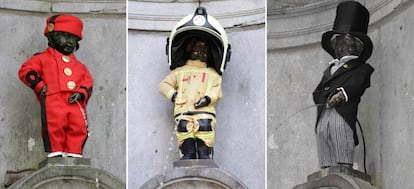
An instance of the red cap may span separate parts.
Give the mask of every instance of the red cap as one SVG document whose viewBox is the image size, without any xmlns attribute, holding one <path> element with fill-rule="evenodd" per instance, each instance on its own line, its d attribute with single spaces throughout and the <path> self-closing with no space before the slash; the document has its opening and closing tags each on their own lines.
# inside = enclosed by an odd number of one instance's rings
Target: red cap
<svg viewBox="0 0 414 189">
<path fill-rule="evenodd" d="M 79 40 L 83 39 L 82 38 L 82 34 L 83 24 L 81 20 L 77 17 L 72 15 L 66 14 L 59 14 L 61 15 L 56 15 L 48 17 L 46 21 L 46 26 L 44 31 L 44 35 L 45 35 L 50 32 L 56 31 L 67 32 L 79 37 Z"/>
</svg>

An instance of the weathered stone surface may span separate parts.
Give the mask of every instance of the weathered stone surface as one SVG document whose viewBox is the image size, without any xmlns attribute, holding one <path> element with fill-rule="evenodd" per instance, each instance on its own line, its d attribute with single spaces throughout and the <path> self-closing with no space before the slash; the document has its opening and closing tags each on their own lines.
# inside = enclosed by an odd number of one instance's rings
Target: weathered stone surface
<svg viewBox="0 0 414 189">
<path fill-rule="evenodd" d="M 64 2 L 62 1 L 34 0 L 5 0 L 0 2 L 1 29 L 0 33 L 3 37 L 0 46 L 0 80 L 8 84 L 0 92 L 0 184 L 5 182 L 4 176 L 7 170 L 16 171 L 30 168 L 37 169 L 38 163 L 46 157 L 40 133 L 41 126 L 40 113 L 40 106 L 32 90 L 21 82 L 17 76 L 20 66 L 35 53 L 43 51 L 47 46 L 47 39 L 43 34 L 47 16 L 59 13 L 51 11 L 50 4 Z M 68 6 L 65 10 L 80 17 L 84 23 L 83 40 L 79 41 L 80 49 L 74 53 L 80 61 L 86 64 L 94 80 L 94 89 L 87 108 L 90 135 L 85 145 L 83 157 L 90 158 L 93 165 L 113 174 L 125 181 L 126 171 L 126 41 L 126 13 L 102 12 L 98 13 L 84 12 L 82 14 L 74 13 L 78 6 Z M 83 4 L 82 11 L 89 7 L 92 11 L 98 5 L 97 1 L 74 1 L 63 1 L 69 3 Z M 121 0 L 113 1 L 103 1 L 99 0 L 99 7 L 110 6 L 116 7 L 121 4 L 126 7 L 126 2 Z"/>
<path fill-rule="evenodd" d="M 183 160 L 181 161 L 174 162 L 174 165 L 180 165 L 173 168 L 174 169 L 169 170 L 158 175 L 149 180 L 140 187 L 140 189 L 153 189 L 157 188 L 168 189 L 192 189 L 196 188 L 211 189 L 248 189 L 245 185 L 237 179 L 228 173 L 218 168 L 212 160 Z"/>
<path fill-rule="evenodd" d="M 340 173 L 348 175 L 353 177 L 358 178 L 365 181 L 369 183 L 371 183 L 371 176 L 362 172 L 348 167 L 342 166 L 337 166 L 333 167 L 330 167 L 316 172 L 308 176 L 308 181 L 310 181 L 318 179 L 326 176 L 330 174 Z"/>
<path fill-rule="evenodd" d="M 49 158 L 40 163 L 41 168 L 29 175 L 21 179 L 9 187 L 8 189 L 73 189 L 93 188 L 114 189 L 119 189 L 126 188 L 126 184 L 111 174 L 105 171 L 91 167 L 89 159 L 77 158 Z"/>
<path fill-rule="evenodd" d="M 91 163 L 90 159 L 84 158 L 66 158 L 56 157 L 54 158 L 47 158 L 41 162 L 39 164 L 39 168 L 48 167 L 69 166 L 82 166 L 91 167 Z"/>
<path fill-rule="evenodd" d="M 6 187 L 8 187 L 19 180 L 30 175 L 38 169 L 25 169 L 23 170 L 11 171 L 7 171 L 5 175 L 5 180 L 3 185 Z M 0 186 L 1 189 L 4 189 L 2 188 L 4 187 Z"/>
<path fill-rule="evenodd" d="M 267 153 L 268 186 L 277 186 L 281 188 L 291 188 L 299 183 L 305 182 L 308 174 L 318 169 L 316 142 L 314 131 L 316 116 L 316 107 L 309 107 L 313 105 L 312 92 L 320 80 L 323 72 L 332 58 L 321 48 L 320 39 L 323 32 L 331 29 L 335 13 L 335 6 L 325 10 L 323 6 L 318 7 L 313 5 L 325 3 L 340 3 L 336 0 L 325 0 L 316 2 L 312 1 L 306 6 L 288 9 L 284 13 L 281 9 L 278 14 L 268 15 L 268 37 L 267 70 L 268 74 L 267 83 L 268 148 Z M 413 132 L 414 112 L 414 80 L 412 72 L 414 68 L 413 59 L 414 39 L 412 35 L 414 31 L 414 1 L 408 0 L 366 0 L 361 2 L 367 6 L 371 13 L 371 23 L 368 29 L 368 33 L 374 44 L 373 56 L 367 61 L 376 69 L 371 78 L 371 87 L 367 89 L 361 100 L 358 112 L 358 118 L 363 128 L 366 142 L 367 161 L 366 165 L 373 184 L 379 188 L 409 188 L 414 186 L 414 182 L 412 178 L 414 167 L 413 159 L 414 155 L 412 148 L 414 141 L 411 136 Z M 363 148 L 362 143 L 356 147 L 354 169 L 363 170 Z M 272 3 L 277 1 L 267 1 Z"/>
<path fill-rule="evenodd" d="M 174 168 L 185 167 L 190 167 L 194 168 L 196 167 L 203 168 L 201 167 L 210 168 L 218 168 L 217 164 L 212 160 L 208 159 L 191 159 L 189 160 L 181 160 L 175 161 L 173 162 L 173 166 Z"/>
<path fill-rule="evenodd" d="M 370 183 L 355 177 L 346 174 L 340 173 L 331 173 L 324 176 L 307 182 L 296 186 L 292 189 L 334 189 L 332 188 L 339 189 L 378 189 L 370 184 Z"/>
<path fill-rule="evenodd" d="M 176 1 L 172 2 L 148 1 L 129 1 L 128 6 L 128 28 L 130 29 L 152 31 L 170 31 L 180 19 L 192 13 L 198 6 L 198 1 Z M 238 27 L 261 24 L 265 21 L 265 0 L 228 0 L 220 1 L 202 1 L 200 5 L 207 9 L 207 13 L 213 16 L 220 21 L 221 25 L 226 28 L 233 27 Z"/>
<path fill-rule="evenodd" d="M 232 56 L 223 75 L 223 99 L 216 104 L 217 114 L 216 139 L 214 149 L 214 160 L 218 166 L 241 180 L 250 188 L 265 188 L 265 87 L 265 28 L 264 19 L 254 20 L 246 19 L 249 17 L 239 17 L 243 22 L 256 24 L 248 24 L 238 27 L 225 27 L 232 47 Z M 129 188 L 137 188 L 154 176 L 173 168 L 173 162 L 180 158 L 174 131 L 173 105 L 158 92 L 158 85 L 169 72 L 165 49 L 166 39 L 171 33 L 160 31 L 158 27 L 163 23 L 152 21 L 153 26 L 148 29 L 149 25 L 129 16 L 128 49 L 128 124 L 128 162 Z M 159 6 L 157 4 L 151 5 L 151 1 L 130 3 L 128 9 L 143 16 L 152 16 L 167 13 L 174 13 L 176 20 L 169 20 L 173 25 L 185 15 L 193 13 L 199 2 L 188 3 L 165 3 Z M 264 10 L 265 0 L 233 0 L 225 1 L 203 1 L 202 4 L 210 15 L 223 15 L 218 18 L 219 22 L 227 20 L 236 21 L 231 18 L 226 18 L 227 13 L 236 12 L 255 7 Z M 162 25 L 171 31 L 172 25 Z M 265 16 L 263 11 L 259 16 Z M 138 4 L 142 6 L 133 6 Z"/>
</svg>

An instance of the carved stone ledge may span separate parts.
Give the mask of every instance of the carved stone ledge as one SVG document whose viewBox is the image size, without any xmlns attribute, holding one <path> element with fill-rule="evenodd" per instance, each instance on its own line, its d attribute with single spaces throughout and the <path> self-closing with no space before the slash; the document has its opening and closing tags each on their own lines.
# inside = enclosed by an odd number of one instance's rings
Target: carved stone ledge
<svg viewBox="0 0 414 189">
<path fill-rule="evenodd" d="M 128 6 L 128 28 L 135 30 L 158 31 L 170 31 L 179 20 L 192 13 L 198 6 L 198 1 L 185 1 L 165 3 L 134 1 L 129 1 Z M 207 13 L 217 19 L 221 24 L 225 28 L 256 25 L 265 23 L 265 7 L 264 3 L 260 3 L 253 1 L 228 0 L 224 1 L 202 1 L 201 5 L 207 9 Z"/>
<path fill-rule="evenodd" d="M 0 4 L 0 9 L 29 12 L 52 13 L 76 13 L 99 14 L 126 14 L 126 2 L 123 0 L 85 0 L 87 1 L 77 0 L 66 1 L 60 0 L 53 1 L 47 0 L 3 0 Z"/>
<path fill-rule="evenodd" d="M 301 6 L 283 7 L 274 8 L 269 10 L 267 23 L 268 33 L 268 48 L 269 50 L 294 47 L 312 44 L 320 42 L 321 35 L 326 31 L 331 30 L 336 12 L 336 7 L 342 0 L 323 0 L 325 1 L 316 2 L 310 1 L 310 4 L 301 4 Z M 381 25 L 386 17 L 400 10 L 400 8 L 412 5 L 414 1 L 404 0 L 373 0 L 371 1 L 364 1 L 363 4 L 367 7 L 370 12 L 370 26 L 368 29 L 370 33 L 372 26 Z"/>
<path fill-rule="evenodd" d="M 139 189 L 176 189 L 174 188 L 187 189 L 199 188 L 210 189 L 248 189 L 245 185 L 237 179 L 226 172 L 218 168 L 218 167 L 213 160 L 181 160 L 173 163 L 174 168 L 155 176 L 142 185 Z"/>
<path fill-rule="evenodd" d="M 217 164 L 212 160 L 208 159 L 191 159 L 189 160 L 182 160 L 174 161 L 173 163 L 173 167 L 176 168 L 197 168 L 218 168 Z"/>
<path fill-rule="evenodd" d="M 39 163 L 39 168 L 47 167 L 64 166 L 76 166 L 89 167 L 91 166 L 91 162 L 90 159 L 84 158 L 65 158 L 57 157 L 55 158 L 48 158 Z"/>
<path fill-rule="evenodd" d="M 352 176 L 353 177 L 361 179 L 369 183 L 371 183 L 371 176 L 369 175 L 354 169 L 348 167 L 342 166 L 334 166 L 336 167 L 332 167 L 321 170 L 314 173 L 308 176 L 308 181 L 316 180 L 320 178 L 324 177 L 330 174 L 340 173 Z"/>
<path fill-rule="evenodd" d="M 44 189 L 61 188 L 92 188 L 115 189 L 119 189 L 126 188 L 126 184 L 111 174 L 103 170 L 91 167 L 90 160 L 81 158 L 48 158 L 40 163 L 40 167 L 37 171 L 32 172 L 11 185 L 8 189 L 27 189 L 40 188 Z"/>
<path fill-rule="evenodd" d="M 357 170 L 350 168 L 342 166 L 337 166 L 325 169 L 315 172 L 308 176 L 308 181 L 305 183 L 297 185 L 292 189 L 316 189 L 328 187 L 328 188 L 349 189 L 378 189 L 371 184 L 371 179 L 370 175 L 365 174 Z"/>
</svg>

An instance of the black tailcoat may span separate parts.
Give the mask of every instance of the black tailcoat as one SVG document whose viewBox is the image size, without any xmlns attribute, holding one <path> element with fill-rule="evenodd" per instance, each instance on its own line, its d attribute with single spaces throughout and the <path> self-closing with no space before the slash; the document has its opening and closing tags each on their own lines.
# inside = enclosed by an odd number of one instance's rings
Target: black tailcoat
<svg viewBox="0 0 414 189">
<path fill-rule="evenodd" d="M 331 76 L 330 71 L 332 65 L 327 68 L 324 72 L 323 76 L 320 82 L 316 88 L 313 93 L 313 97 L 315 104 L 325 104 L 330 96 L 338 92 L 337 88 L 343 87 L 348 97 L 348 101 L 340 103 L 335 106 L 336 111 L 340 114 L 349 125 L 354 133 L 354 137 L 355 145 L 358 145 L 358 140 L 355 127 L 357 118 L 358 105 L 360 101 L 361 97 L 367 88 L 370 87 L 370 77 L 374 69 L 368 64 L 364 61 L 359 59 L 354 59 L 347 62 L 342 66 Z M 315 129 L 316 130 L 317 125 L 321 116 L 322 111 L 327 107 L 325 106 L 318 106 L 317 115 L 317 119 Z"/>
</svg>

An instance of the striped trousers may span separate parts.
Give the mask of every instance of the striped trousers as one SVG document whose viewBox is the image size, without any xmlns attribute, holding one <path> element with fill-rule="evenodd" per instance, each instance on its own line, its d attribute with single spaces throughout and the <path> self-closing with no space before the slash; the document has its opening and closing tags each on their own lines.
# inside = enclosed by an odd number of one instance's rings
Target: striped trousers
<svg viewBox="0 0 414 189">
<path fill-rule="evenodd" d="M 329 109 L 325 109 L 322 113 L 321 117 L 317 125 L 316 133 L 318 154 L 319 164 L 321 168 L 335 166 L 339 164 L 348 164 L 352 165 L 354 157 L 354 145 L 353 132 L 348 124 L 333 107 Z"/>
</svg>

